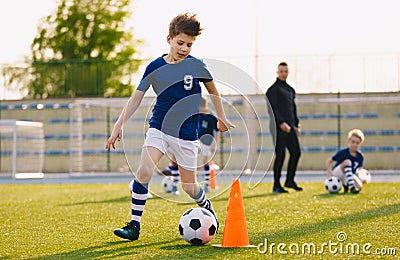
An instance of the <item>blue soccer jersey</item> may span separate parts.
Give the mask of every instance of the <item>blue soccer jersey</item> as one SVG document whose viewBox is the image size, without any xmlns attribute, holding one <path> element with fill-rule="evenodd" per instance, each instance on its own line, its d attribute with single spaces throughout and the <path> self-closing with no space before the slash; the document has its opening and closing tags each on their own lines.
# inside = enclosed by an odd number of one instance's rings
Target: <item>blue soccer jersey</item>
<svg viewBox="0 0 400 260">
<path fill-rule="evenodd" d="M 334 166 L 332 167 L 334 168 L 341 164 L 344 160 L 348 159 L 351 160 L 352 164 L 352 172 L 355 174 L 358 168 L 363 166 L 364 158 L 363 154 L 362 153 L 358 151 L 356 152 L 356 156 L 351 155 L 350 152 L 349 148 L 344 148 L 340 150 L 331 158 L 331 159 L 336 162 Z"/>
<path fill-rule="evenodd" d="M 179 63 L 169 64 L 165 61 L 163 57 L 160 57 L 151 62 L 146 68 L 144 75 L 136 90 L 146 92 L 151 85 L 157 96 L 156 102 L 152 112 L 152 116 L 149 123 L 151 128 L 156 128 L 164 133 L 181 139 L 193 141 L 198 139 L 198 125 L 201 94 L 201 89 L 200 82 L 208 82 L 212 80 L 212 76 L 202 61 L 190 55 Z"/>
<path fill-rule="evenodd" d="M 218 131 L 217 124 L 218 120 L 214 115 L 210 114 L 200 113 L 199 116 L 199 124 L 198 128 L 199 134 L 199 138 L 201 142 L 207 145 L 211 145 L 212 144 L 215 131 Z"/>
</svg>

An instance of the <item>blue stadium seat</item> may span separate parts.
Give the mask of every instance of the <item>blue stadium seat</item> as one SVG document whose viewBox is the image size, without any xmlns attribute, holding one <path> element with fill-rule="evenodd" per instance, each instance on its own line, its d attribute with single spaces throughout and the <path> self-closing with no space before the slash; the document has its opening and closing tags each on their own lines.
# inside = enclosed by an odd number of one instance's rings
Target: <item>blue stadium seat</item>
<svg viewBox="0 0 400 260">
<path fill-rule="evenodd" d="M 341 114 L 329 114 L 329 118 L 334 119 L 341 118 L 344 116 Z"/>
<path fill-rule="evenodd" d="M 69 118 L 51 118 L 53 119 L 49 119 L 48 122 L 48 123 L 53 124 L 64 123 L 68 123 L 70 122 Z"/>
<path fill-rule="evenodd" d="M 70 154 L 69 150 L 46 150 L 45 153 L 45 155 L 68 155 Z"/>
<path fill-rule="evenodd" d="M 374 146 L 362 146 L 361 149 L 362 152 L 374 152 L 378 149 Z"/>
<path fill-rule="evenodd" d="M 302 120 L 309 119 L 310 116 L 306 114 L 301 114 L 299 115 L 298 116 L 299 120 Z"/>
<path fill-rule="evenodd" d="M 348 113 L 350 114 L 346 114 L 345 117 L 349 119 L 356 119 L 361 118 L 361 114 L 355 113 Z"/>
<path fill-rule="evenodd" d="M 308 152 L 319 152 L 323 151 L 323 148 L 321 147 L 303 147 L 301 150 Z"/>
<path fill-rule="evenodd" d="M 81 122 L 85 123 L 89 123 L 96 122 L 96 118 L 85 118 L 81 120 L 83 121 Z"/>
<path fill-rule="evenodd" d="M 328 117 L 328 115 L 326 114 L 313 114 L 312 117 L 314 119 L 324 119 Z"/>
<path fill-rule="evenodd" d="M 3 156 L 11 156 L 12 155 L 12 151 L 10 150 L 2 150 L 4 151 L 0 150 L 0 155 Z"/>
<path fill-rule="evenodd" d="M 324 151 L 327 152 L 335 152 L 339 149 L 338 148 L 334 146 L 330 146 L 328 147 L 324 147 Z"/>
<path fill-rule="evenodd" d="M 395 135 L 396 131 L 397 130 L 386 129 L 388 130 L 381 130 L 379 131 L 381 135 Z"/>
<path fill-rule="evenodd" d="M 373 119 L 374 118 L 378 118 L 379 117 L 378 113 L 365 113 L 364 115 L 363 113 L 363 118 Z"/>
<path fill-rule="evenodd" d="M 324 131 L 318 130 L 313 130 L 308 133 L 312 136 L 319 136 L 324 135 Z"/>
<path fill-rule="evenodd" d="M 336 136 L 342 133 L 339 131 L 334 130 L 330 130 L 326 132 L 327 135 L 332 136 Z"/>
<path fill-rule="evenodd" d="M 66 109 L 71 107 L 71 104 L 66 103 L 64 104 L 59 104 L 59 107 L 57 108 L 62 109 Z"/>
<path fill-rule="evenodd" d="M 258 148 L 257 151 L 259 153 L 270 152 L 274 152 L 274 148 L 272 147 L 268 148 Z"/>
<path fill-rule="evenodd" d="M 363 130 L 364 135 L 368 135 L 369 136 L 373 135 L 377 135 L 377 131 L 375 130 Z"/>
<path fill-rule="evenodd" d="M 395 151 L 395 147 L 393 146 L 380 146 L 379 149 L 379 151 L 386 152 L 391 152 Z"/>
<path fill-rule="evenodd" d="M 269 120 L 270 119 L 269 115 L 263 115 L 258 118 L 261 120 Z"/>
<path fill-rule="evenodd" d="M 269 136 L 272 134 L 269 132 L 257 132 L 257 136 Z"/>
</svg>

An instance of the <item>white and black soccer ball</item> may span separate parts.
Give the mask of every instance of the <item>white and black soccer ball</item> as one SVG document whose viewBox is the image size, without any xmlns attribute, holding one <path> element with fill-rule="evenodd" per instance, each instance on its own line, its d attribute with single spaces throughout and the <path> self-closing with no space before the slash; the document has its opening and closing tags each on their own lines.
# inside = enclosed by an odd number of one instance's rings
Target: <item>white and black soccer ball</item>
<svg viewBox="0 0 400 260">
<path fill-rule="evenodd" d="M 361 183 L 366 183 L 366 184 L 370 182 L 371 180 L 371 173 L 367 170 L 363 168 L 358 170 L 357 169 L 357 174 L 358 178 L 363 182 Z"/>
<path fill-rule="evenodd" d="M 172 177 L 168 176 L 166 176 L 162 179 L 161 184 L 162 190 L 167 193 L 171 193 L 172 191 L 173 184 L 173 180 Z"/>
<path fill-rule="evenodd" d="M 192 245 L 197 245 L 195 246 L 203 245 L 207 243 L 213 239 L 217 231 L 217 224 L 216 220 L 214 216 L 211 212 L 206 209 L 202 208 L 193 208 L 186 211 L 181 217 L 179 223 L 179 231 L 183 239 Z"/>
<path fill-rule="evenodd" d="M 332 176 L 325 180 L 325 187 L 328 192 L 333 193 L 337 193 L 341 190 L 342 184 L 342 182 L 337 177 L 333 176 Z"/>
</svg>

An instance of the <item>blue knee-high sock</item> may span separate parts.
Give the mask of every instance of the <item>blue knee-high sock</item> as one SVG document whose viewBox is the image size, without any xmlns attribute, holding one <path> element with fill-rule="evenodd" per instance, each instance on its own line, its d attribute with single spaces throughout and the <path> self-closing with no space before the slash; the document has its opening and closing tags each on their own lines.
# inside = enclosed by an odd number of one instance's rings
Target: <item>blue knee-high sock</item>
<svg viewBox="0 0 400 260">
<path fill-rule="evenodd" d="M 144 211 L 145 204 L 147 199 L 148 187 L 148 183 L 144 184 L 139 183 L 135 180 L 132 186 L 132 209 L 131 213 L 132 217 L 132 221 L 139 230 L 140 228 L 140 223 L 143 211 Z"/>
<path fill-rule="evenodd" d="M 207 164 L 208 165 L 204 165 L 204 173 L 205 183 L 205 187 L 208 187 L 210 182 L 210 166 Z"/>
<path fill-rule="evenodd" d="M 208 209 L 212 209 L 211 202 L 208 200 L 207 199 L 206 195 L 202 187 L 199 184 L 199 189 L 200 189 L 197 195 L 193 196 L 191 196 L 199 206 Z"/>
<path fill-rule="evenodd" d="M 345 175 L 349 188 L 352 189 L 355 187 L 353 176 L 352 170 L 351 166 L 346 166 L 344 167 Z"/>
<path fill-rule="evenodd" d="M 172 176 L 173 183 L 172 184 L 172 192 L 176 192 L 178 188 L 179 178 L 179 173 L 178 166 L 174 166 L 170 165 L 168 167 L 171 172 Z"/>
</svg>

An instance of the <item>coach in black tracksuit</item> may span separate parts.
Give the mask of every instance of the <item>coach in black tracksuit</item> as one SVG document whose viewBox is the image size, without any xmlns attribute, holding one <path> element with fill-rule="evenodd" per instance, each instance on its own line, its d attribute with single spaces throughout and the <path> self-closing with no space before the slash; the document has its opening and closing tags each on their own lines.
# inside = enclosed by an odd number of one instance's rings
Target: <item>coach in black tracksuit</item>
<svg viewBox="0 0 400 260">
<path fill-rule="evenodd" d="M 278 66 L 278 76 L 276 81 L 266 92 L 267 101 L 269 101 L 268 109 L 270 116 L 270 129 L 275 147 L 275 159 L 273 168 L 274 174 L 274 181 L 273 192 L 280 193 L 286 193 L 287 191 L 281 185 L 280 181 L 281 173 L 285 157 L 286 147 L 290 154 L 287 170 L 286 180 L 284 186 L 288 188 L 292 188 L 298 191 L 303 190 L 295 183 L 294 179 L 299 159 L 301 154 L 298 136 L 300 133 L 300 128 L 295 101 L 295 90 L 289 85 L 286 82 L 289 72 L 287 63 L 281 62 Z"/>
</svg>

